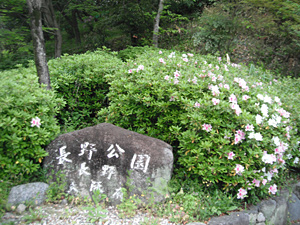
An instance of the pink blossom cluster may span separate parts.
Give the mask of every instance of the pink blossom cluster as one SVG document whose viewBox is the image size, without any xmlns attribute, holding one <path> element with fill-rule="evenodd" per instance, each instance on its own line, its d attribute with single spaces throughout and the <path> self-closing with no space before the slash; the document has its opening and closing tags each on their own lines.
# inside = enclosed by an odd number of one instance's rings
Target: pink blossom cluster
<svg viewBox="0 0 300 225">
<path fill-rule="evenodd" d="M 209 124 L 203 124 L 202 126 L 202 130 L 207 130 L 205 131 L 210 132 L 212 130 L 212 126 Z"/>
<path fill-rule="evenodd" d="M 137 69 L 130 69 L 129 68 L 128 73 L 132 73 L 134 71 L 138 72 L 142 70 L 144 70 L 144 66 L 143 65 L 139 65 Z"/>
<path fill-rule="evenodd" d="M 237 132 L 236 130 L 235 139 L 234 137 L 235 144 L 237 144 L 243 140 L 244 138 L 245 140 L 245 134 L 242 130 L 238 130 Z"/>
<path fill-rule="evenodd" d="M 244 79 L 240 78 L 234 78 L 234 82 L 239 83 L 239 85 L 242 89 L 242 91 L 247 91 L 248 93 L 249 89 L 249 86 L 248 88 L 247 83 Z"/>
<path fill-rule="evenodd" d="M 36 117 L 34 118 L 32 118 L 31 123 L 31 127 L 37 126 L 36 127 L 40 128 L 41 123 L 40 122 L 40 118 Z"/>
<path fill-rule="evenodd" d="M 237 199 L 244 199 L 245 198 L 247 194 L 247 190 L 246 190 L 242 188 L 241 187 L 238 191 L 237 195 Z"/>
<path fill-rule="evenodd" d="M 216 85 L 209 85 L 209 87 L 208 87 L 212 92 L 213 96 L 218 96 L 220 94 L 219 87 Z"/>
<path fill-rule="evenodd" d="M 194 105 L 194 107 L 199 108 L 200 107 L 200 103 L 196 102 Z"/>
<path fill-rule="evenodd" d="M 159 61 L 160 63 L 165 64 L 166 64 L 166 63 L 163 58 L 160 58 Z"/>
<path fill-rule="evenodd" d="M 227 153 L 228 157 L 228 159 L 233 160 L 233 157 L 236 155 L 232 152 L 228 152 L 230 153 Z"/>
<path fill-rule="evenodd" d="M 236 164 L 235 170 L 236 174 L 241 175 L 242 175 L 242 172 L 244 172 L 244 166 L 240 165 L 241 164 Z"/>
<path fill-rule="evenodd" d="M 275 109 L 280 115 L 281 116 L 286 117 L 284 118 L 289 118 L 290 117 L 290 113 L 285 110 L 281 108 L 277 109 Z"/>
<path fill-rule="evenodd" d="M 220 100 L 215 98 L 212 99 L 213 105 L 218 105 L 220 102 Z"/>
<path fill-rule="evenodd" d="M 277 190 L 277 186 L 278 185 L 274 184 L 273 185 L 269 187 L 269 193 L 276 194 Z"/>
</svg>

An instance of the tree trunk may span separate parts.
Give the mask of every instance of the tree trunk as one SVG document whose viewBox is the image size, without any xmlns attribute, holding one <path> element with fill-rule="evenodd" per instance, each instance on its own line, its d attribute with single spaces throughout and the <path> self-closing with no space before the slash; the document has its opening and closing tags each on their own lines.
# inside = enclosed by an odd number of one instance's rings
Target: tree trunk
<svg viewBox="0 0 300 225">
<path fill-rule="evenodd" d="M 55 58 L 57 58 L 61 56 L 62 50 L 62 37 L 59 26 L 56 19 L 55 14 L 52 3 L 52 0 L 43 0 L 43 4 L 42 11 L 45 21 L 48 27 L 54 28 L 54 32 L 53 32 L 55 39 Z"/>
<path fill-rule="evenodd" d="M 72 10 L 72 24 L 71 24 L 73 28 L 74 36 L 75 34 L 75 39 L 77 44 L 81 44 L 80 32 L 78 26 L 77 17 L 76 13 L 77 15 L 77 11 L 76 10 Z"/>
<path fill-rule="evenodd" d="M 160 0 L 159 3 L 158 13 L 157 13 L 154 23 L 153 39 L 153 43 L 154 47 L 158 47 L 158 42 L 159 34 L 158 36 L 159 31 L 159 27 L 160 17 L 163 10 L 163 1 L 165 0 Z"/>
<path fill-rule="evenodd" d="M 51 89 L 50 82 L 50 78 L 46 56 L 45 48 L 44 39 L 42 28 L 41 11 L 41 3 L 43 3 L 39 0 L 26 0 L 29 9 L 30 21 L 31 33 L 33 41 L 35 59 L 35 63 L 39 79 L 39 83 L 41 84 L 45 84 L 46 85 L 46 89 Z"/>
</svg>

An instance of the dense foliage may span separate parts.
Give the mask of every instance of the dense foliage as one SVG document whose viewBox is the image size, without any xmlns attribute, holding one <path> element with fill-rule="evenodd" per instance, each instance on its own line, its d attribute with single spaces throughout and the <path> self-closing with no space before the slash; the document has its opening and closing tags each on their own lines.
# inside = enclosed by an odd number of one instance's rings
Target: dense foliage
<svg viewBox="0 0 300 225">
<path fill-rule="evenodd" d="M 298 1 L 263 0 L 229 1 L 225 0 L 217 3 L 212 7 L 205 9 L 201 17 L 199 17 L 199 31 L 194 34 L 194 43 L 202 54 L 218 52 L 223 55 L 227 53 L 231 55 L 233 60 L 238 62 L 262 64 L 267 68 L 280 73 L 282 75 L 286 75 L 299 76 L 300 60 L 299 56 L 300 46 L 300 28 L 299 24 L 300 20 L 300 6 Z"/>
<path fill-rule="evenodd" d="M 163 52 L 148 48 L 144 54 L 140 55 L 134 60 L 129 60 L 126 68 L 122 68 L 114 74 L 105 76 L 111 86 L 108 94 L 110 106 L 99 111 L 100 121 L 104 121 L 166 141 L 174 147 L 178 167 L 175 173 L 182 173 L 189 177 L 196 177 L 208 185 L 215 184 L 229 191 L 238 193 L 238 198 L 244 198 L 248 191 L 249 201 L 253 201 L 269 192 L 276 194 L 276 176 L 285 170 L 286 165 L 299 166 L 299 153 L 295 136 L 296 132 L 296 124 L 291 119 L 290 114 L 283 105 L 284 99 L 280 99 L 269 86 L 271 81 L 276 83 L 270 75 L 265 75 L 262 70 L 249 69 L 220 58 L 208 57 L 164 50 Z"/>
<path fill-rule="evenodd" d="M 56 90 L 58 96 L 62 98 L 67 102 L 57 117 L 58 120 L 63 132 L 70 131 L 90 126 L 95 124 L 95 116 L 100 109 L 108 105 L 108 101 L 106 96 L 108 92 L 109 86 L 103 76 L 111 74 L 122 65 L 122 61 L 110 53 L 99 50 L 94 52 L 89 52 L 79 55 L 64 55 L 63 57 L 49 61 L 49 69 L 51 76 L 53 90 Z"/>
<path fill-rule="evenodd" d="M 43 88 L 39 87 L 36 71 L 31 67 L 27 69 L 23 68 L 5 71 L 0 73 L 0 98 L 1 102 L 0 113 L 0 164 L 1 168 L 0 175 L 0 179 L 11 180 L 20 180 L 21 178 L 30 176 L 40 168 L 40 164 L 46 155 L 44 148 L 54 139 L 59 132 L 59 126 L 55 117 L 64 103 L 62 99 L 58 98 L 53 91 L 47 91 Z"/>
</svg>

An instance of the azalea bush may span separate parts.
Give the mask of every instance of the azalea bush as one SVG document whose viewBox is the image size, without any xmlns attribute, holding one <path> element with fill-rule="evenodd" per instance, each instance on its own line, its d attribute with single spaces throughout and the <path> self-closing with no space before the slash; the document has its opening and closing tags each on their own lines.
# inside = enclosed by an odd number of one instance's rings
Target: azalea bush
<svg viewBox="0 0 300 225">
<path fill-rule="evenodd" d="M 20 181 L 21 178 L 27 177 L 38 171 L 41 163 L 46 154 L 45 148 L 56 136 L 59 132 L 59 126 L 55 117 L 59 110 L 64 104 L 63 100 L 57 97 L 54 92 L 39 87 L 38 79 L 33 64 L 28 69 L 22 68 L 0 72 L 0 99 L 1 103 L 0 112 L 0 179 Z"/>
<path fill-rule="evenodd" d="M 112 74 L 105 76 L 111 86 L 108 94 L 110 105 L 99 112 L 99 121 L 105 121 L 147 135 L 158 138 L 171 144 L 174 149 L 176 165 L 175 173 L 199 179 L 205 185 L 218 187 L 235 194 L 238 199 L 248 198 L 249 203 L 267 194 L 277 194 L 277 176 L 286 170 L 287 166 L 298 166 L 299 162 L 298 151 L 298 140 L 294 137 L 297 132 L 295 121 L 291 119 L 291 114 L 284 105 L 284 99 L 280 98 L 270 86 L 270 82 L 277 83 L 271 75 L 261 77 L 260 71 L 247 68 L 230 62 L 229 56 L 225 59 L 170 51 L 147 48 L 146 52 L 135 59 L 127 62 L 127 66 Z"/>
<path fill-rule="evenodd" d="M 122 61 L 113 55 L 113 54 L 103 50 L 98 50 L 94 52 L 87 52 L 84 54 L 76 55 L 65 55 L 60 58 L 49 61 L 49 69 L 51 76 L 52 87 L 56 91 L 58 96 L 62 98 L 67 102 L 64 108 L 57 117 L 64 133 L 96 124 L 94 119 L 97 112 L 103 107 L 107 107 L 107 100 L 106 96 L 109 86 L 104 79 L 104 75 L 113 73 L 118 67 L 122 65 Z"/>
</svg>

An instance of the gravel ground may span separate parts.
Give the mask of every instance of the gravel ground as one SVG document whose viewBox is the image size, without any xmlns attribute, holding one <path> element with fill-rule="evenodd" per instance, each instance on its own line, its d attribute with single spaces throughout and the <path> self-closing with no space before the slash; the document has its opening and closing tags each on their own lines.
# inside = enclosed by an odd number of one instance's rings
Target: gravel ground
<svg viewBox="0 0 300 225">
<path fill-rule="evenodd" d="M 101 220 L 103 221 L 97 221 L 96 223 L 92 223 L 88 221 L 90 211 L 86 210 L 84 206 L 77 206 L 75 207 L 66 205 L 54 204 L 47 204 L 36 207 L 34 210 L 30 211 L 27 210 L 20 215 L 16 213 L 8 212 L 3 216 L 0 223 L 1 225 L 22 224 L 45 225 L 73 225 L 77 224 L 84 225 L 92 224 L 101 225 L 148 225 L 156 224 L 165 225 L 177 225 L 168 221 L 168 219 L 162 218 L 156 218 L 146 213 L 137 212 L 135 216 L 131 218 L 120 218 L 118 212 L 115 207 L 110 207 L 106 208 L 107 212 L 106 217 Z"/>
</svg>

